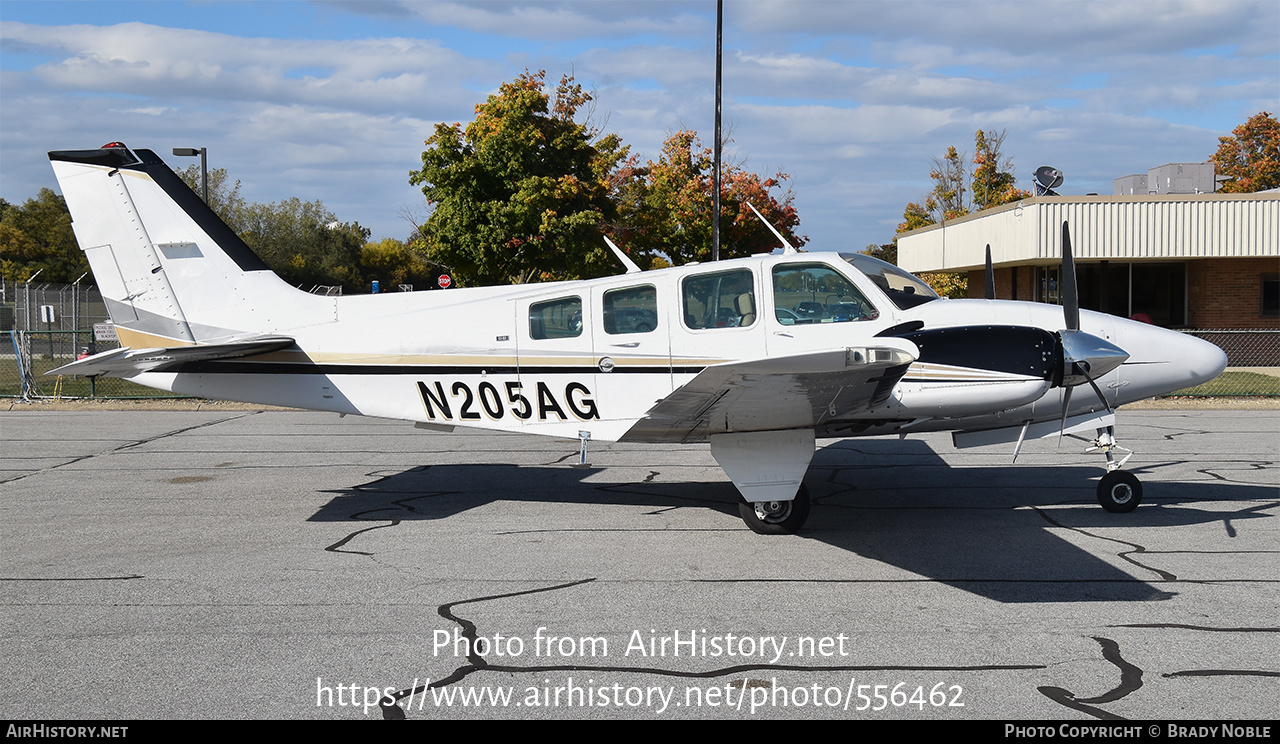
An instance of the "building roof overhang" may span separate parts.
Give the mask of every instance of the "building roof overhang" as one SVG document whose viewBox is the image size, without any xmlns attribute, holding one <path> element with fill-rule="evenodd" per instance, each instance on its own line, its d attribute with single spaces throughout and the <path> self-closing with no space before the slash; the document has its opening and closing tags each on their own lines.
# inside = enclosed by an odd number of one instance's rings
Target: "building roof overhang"
<svg viewBox="0 0 1280 744">
<path fill-rule="evenodd" d="M 912 273 L 938 271 L 957 272 L 982 269 L 985 264 L 985 246 L 990 243 L 995 266 L 1057 263 L 1061 257 L 1061 226 L 1064 221 L 1070 226 L 1074 251 L 1077 261 L 1114 260 L 1137 261 L 1224 257 L 1255 257 L 1280 256 L 1280 192 L 1239 194 L 1187 194 L 1132 196 L 1063 196 L 1030 198 L 898 235 L 899 265 Z"/>
</svg>

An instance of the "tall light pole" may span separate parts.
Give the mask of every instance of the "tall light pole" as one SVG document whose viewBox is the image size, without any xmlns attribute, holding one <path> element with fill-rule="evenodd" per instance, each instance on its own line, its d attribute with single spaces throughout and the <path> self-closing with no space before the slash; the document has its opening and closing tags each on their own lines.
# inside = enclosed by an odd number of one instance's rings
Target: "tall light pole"
<svg viewBox="0 0 1280 744">
<path fill-rule="evenodd" d="M 721 176 L 721 75 L 723 0 L 717 0 L 717 26 L 715 87 L 714 154 L 713 201 L 712 241 L 712 261 L 718 261 L 720 252 Z"/>
<path fill-rule="evenodd" d="M 181 148 L 175 147 L 172 151 L 173 155 L 190 157 L 199 156 L 201 160 L 201 173 L 202 195 L 203 200 L 207 205 L 209 200 L 208 193 L 207 158 L 207 151 L 205 147 L 197 148 Z"/>
</svg>

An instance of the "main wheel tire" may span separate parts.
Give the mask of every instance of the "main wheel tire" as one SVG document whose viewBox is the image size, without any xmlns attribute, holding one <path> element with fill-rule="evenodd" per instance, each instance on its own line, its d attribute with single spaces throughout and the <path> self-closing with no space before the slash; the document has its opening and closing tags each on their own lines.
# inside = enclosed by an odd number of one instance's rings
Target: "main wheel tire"
<svg viewBox="0 0 1280 744">
<path fill-rule="evenodd" d="M 810 512 L 810 498 L 806 487 L 802 483 L 794 499 L 790 501 L 762 502 L 750 502 L 740 499 L 739 504 L 740 516 L 752 531 L 759 534 L 792 534 L 799 530 L 807 520 Z"/>
<path fill-rule="evenodd" d="M 1142 499 L 1142 486 L 1137 477 L 1127 471 L 1115 470 L 1108 473 L 1100 480 L 1097 491 L 1097 498 L 1102 507 L 1111 513 L 1125 513 L 1132 512 L 1140 503 Z"/>
</svg>

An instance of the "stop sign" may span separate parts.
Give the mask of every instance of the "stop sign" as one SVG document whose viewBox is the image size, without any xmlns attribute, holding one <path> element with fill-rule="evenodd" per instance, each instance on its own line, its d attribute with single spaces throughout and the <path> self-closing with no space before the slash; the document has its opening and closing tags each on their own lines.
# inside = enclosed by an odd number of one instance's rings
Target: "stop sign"
<svg viewBox="0 0 1280 744">
<path fill-rule="evenodd" d="M 451 284 L 451 278 L 446 274 L 441 274 L 438 279 L 438 283 L 439 287 L 443 289 L 447 289 Z"/>
</svg>

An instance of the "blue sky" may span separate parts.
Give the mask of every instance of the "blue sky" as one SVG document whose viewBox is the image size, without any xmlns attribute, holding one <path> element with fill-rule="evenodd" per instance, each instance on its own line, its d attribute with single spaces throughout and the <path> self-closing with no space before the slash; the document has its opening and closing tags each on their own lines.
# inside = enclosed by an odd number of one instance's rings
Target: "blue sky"
<svg viewBox="0 0 1280 744">
<path fill-rule="evenodd" d="M 619 135 L 642 157 L 655 157 L 669 132 L 692 127 L 710 141 L 713 118 L 715 2 L 399 2 L 392 0 L 332 2 L 92 2 L 0 1 L 0 197 L 19 202 L 55 184 L 45 151 L 94 147 L 115 139 L 168 156 L 174 146 L 206 146 L 212 167 L 226 167 L 250 200 L 320 199 L 344 221 L 359 221 L 377 237 L 405 237 L 427 211 L 422 194 L 407 181 L 436 122 L 470 121 L 475 103 L 526 69 L 546 69 L 552 81 L 569 72 L 596 94 L 595 122 Z M 1067 174 L 1062 193 L 1111 193 L 1112 179 L 1167 163 L 1206 161 L 1222 136 L 1256 112 L 1280 110 L 1280 4 L 1273 0 L 1045 2 L 1035 0 L 787 2 L 725 2 L 724 118 L 732 133 L 731 156 L 758 173 L 787 172 L 810 249 L 850 250 L 890 240 L 905 205 L 928 192 L 931 162 L 951 145 L 970 152 L 976 129 L 1007 131 L 1004 149 L 1025 189 L 1036 166 L 1050 164 Z"/>
</svg>

